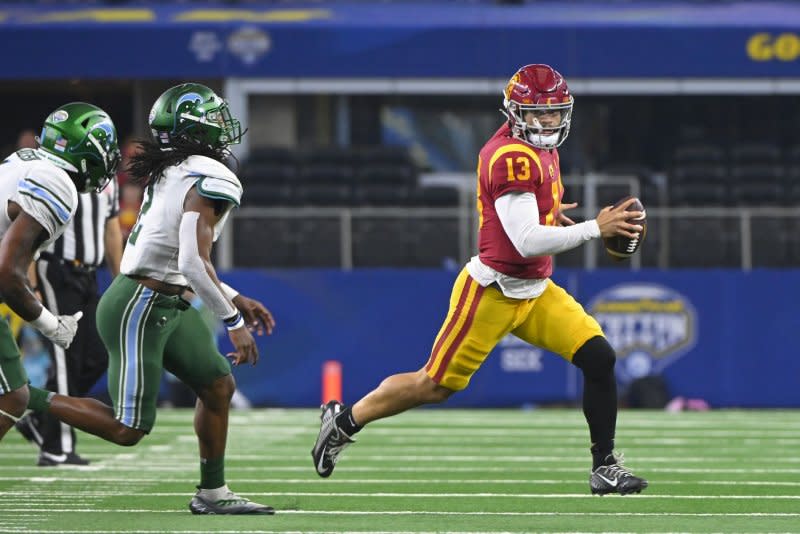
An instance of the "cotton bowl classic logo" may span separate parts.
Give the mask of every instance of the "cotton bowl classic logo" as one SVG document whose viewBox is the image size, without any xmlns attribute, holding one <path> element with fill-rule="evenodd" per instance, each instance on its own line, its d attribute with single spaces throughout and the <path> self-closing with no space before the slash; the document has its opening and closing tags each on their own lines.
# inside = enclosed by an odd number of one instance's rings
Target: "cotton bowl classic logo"
<svg viewBox="0 0 800 534">
<path fill-rule="evenodd" d="M 589 303 L 589 311 L 597 319 L 617 354 L 616 375 L 623 384 L 640 377 L 658 373 L 685 354 L 695 344 L 697 326 L 696 313 L 687 298 L 671 289 L 659 285 L 642 283 L 618 285 L 601 293 Z"/>
</svg>

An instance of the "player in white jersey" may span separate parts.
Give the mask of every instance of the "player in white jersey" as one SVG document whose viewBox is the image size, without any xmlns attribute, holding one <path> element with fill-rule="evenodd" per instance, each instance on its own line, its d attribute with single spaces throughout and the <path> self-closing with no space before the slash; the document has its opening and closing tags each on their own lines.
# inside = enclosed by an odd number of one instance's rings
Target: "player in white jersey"
<svg viewBox="0 0 800 534">
<path fill-rule="evenodd" d="M 238 178 L 223 164 L 206 156 L 192 155 L 176 165 L 166 168 L 162 178 L 146 188 L 139 217 L 129 236 L 128 243 L 135 246 L 125 248 L 120 270 L 124 274 L 150 277 L 168 283 L 180 286 L 190 285 L 178 265 L 181 221 L 184 213 L 184 201 L 190 189 L 195 188 L 200 196 L 224 202 L 221 213 L 213 228 L 213 241 L 217 240 L 232 208 L 239 205 L 243 190 Z M 230 315 L 234 313 L 232 309 L 228 309 Z"/>
<path fill-rule="evenodd" d="M 105 111 L 90 104 L 75 102 L 60 107 L 47 117 L 36 149 L 22 149 L 12 154 L 0 164 L 0 201 L 6 208 L 0 211 L 0 297 L 15 313 L 38 329 L 53 342 L 65 348 L 69 346 L 76 332 L 81 313 L 56 316 L 41 305 L 32 292 L 27 275 L 28 267 L 37 255 L 60 236 L 77 209 L 78 193 L 102 190 L 114 174 L 120 158 L 115 127 Z M 23 413 L 31 398 L 27 379 L 14 338 L 5 319 L 0 319 L 0 440 Z"/>
<path fill-rule="evenodd" d="M 64 422 L 118 444 L 131 446 L 139 442 L 153 428 L 162 371 L 168 370 L 195 391 L 198 397 L 194 422 L 200 450 L 200 484 L 188 507 L 194 514 L 273 514 L 274 508 L 252 502 L 231 492 L 225 483 L 224 462 L 230 403 L 235 387 L 229 363 L 208 340 L 213 337 L 200 315 L 181 295 L 189 286 L 226 325 L 235 351 L 231 355 L 234 365 L 257 362 L 258 350 L 250 330 L 271 333 L 275 321 L 261 303 L 246 297 L 219 281 L 210 259 L 211 249 L 231 210 L 241 202 L 242 188 L 238 178 L 222 163 L 229 154 L 228 145 L 238 142 L 242 135 L 239 122 L 231 117 L 226 102 L 204 85 L 189 83 L 168 89 L 154 104 L 149 119 L 153 140 L 142 141 L 142 152 L 134 157 L 129 171 L 134 180 L 147 185 L 143 204 L 123 255 L 120 273 L 100 300 L 97 312 L 98 330 L 109 353 L 108 385 L 112 408 L 93 399 L 50 394 L 38 410 L 46 410 Z"/>
</svg>

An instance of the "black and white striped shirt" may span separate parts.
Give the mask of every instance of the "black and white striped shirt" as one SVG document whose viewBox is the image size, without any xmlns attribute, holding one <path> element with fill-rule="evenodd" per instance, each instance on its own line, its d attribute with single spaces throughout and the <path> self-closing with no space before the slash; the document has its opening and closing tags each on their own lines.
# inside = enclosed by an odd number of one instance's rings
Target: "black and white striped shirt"
<svg viewBox="0 0 800 534">
<path fill-rule="evenodd" d="M 79 194 L 79 202 L 74 218 L 70 221 L 61 237 L 48 248 L 49 252 L 60 258 L 70 261 L 77 261 L 88 267 L 97 267 L 104 261 L 105 249 L 105 229 L 107 220 L 119 214 L 119 188 L 115 178 L 99 193 L 92 192 Z"/>
</svg>

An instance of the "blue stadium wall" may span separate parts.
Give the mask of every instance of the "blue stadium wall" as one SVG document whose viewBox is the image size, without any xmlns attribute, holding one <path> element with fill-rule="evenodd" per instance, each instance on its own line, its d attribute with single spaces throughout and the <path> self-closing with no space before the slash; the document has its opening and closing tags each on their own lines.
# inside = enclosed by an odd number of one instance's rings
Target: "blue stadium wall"
<svg viewBox="0 0 800 534">
<path fill-rule="evenodd" d="M 87 6 L 80 3 L 20 3 L 0 9 L 0 48 L 15 51 L 4 55 L 0 79 L 148 79 L 255 77 L 317 79 L 322 92 L 328 78 L 340 79 L 365 77 L 442 79 L 466 77 L 507 79 L 520 65 L 539 61 L 554 65 L 569 78 L 798 78 L 800 5 L 795 2 L 598 2 L 582 1 L 577 9 L 572 2 L 542 1 L 523 6 L 477 5 L 437 2 L 407 4 L 298 2 L 283 6 L 248 2 L 237 8 L 210 5 L 122 5 L 117 7 Z M 80 50 L 81 61 L 64 61 Z M 112 48 L 97 43 L 114 43 Z"/>
<path fill-rule="evenodd" d="M 744 272 L 731 270 L 621 271 L 586 271 L 561 269 L 553 279 L 573 293 L 600 321 L 620 356 L 616 371 L 622 388 L 639 376 L 658 373 L 665 378 L 671 394 L 705 399 L 714 407 L 800 407 L 800 364 L 795 341 L 800 330 L 800 271 L 759 270 Z M 452 282 L 457 273 L 443 270 L 386 269 L 344 271 L 307 269 L 291 271 L 238 270 L 222 274 L 226 282 L 263 301 L 276 316 L 277 328 L 272 336 L 257 339 L 262 357 L 257 366 L 237 368 L 234 372 L 240 389 L 256 406 L 315 406 L 320 402 L 322 364 L 328 359 L 342 362 L 344 401 L 354 401 L 377 385 L 388 374 L 417 370 L 426 362 L 433 340 L 446 313 Z M 509 337 L 492 353 L 466 390 L 449 399 L 448 406 L 519 406 L 569 402 L 580 398 L 580 377 L 571 366 L 553 354 L 545 353 Z M 231 350 L 225 332 L 218 332 L 221 352 Z"/>
</svg>

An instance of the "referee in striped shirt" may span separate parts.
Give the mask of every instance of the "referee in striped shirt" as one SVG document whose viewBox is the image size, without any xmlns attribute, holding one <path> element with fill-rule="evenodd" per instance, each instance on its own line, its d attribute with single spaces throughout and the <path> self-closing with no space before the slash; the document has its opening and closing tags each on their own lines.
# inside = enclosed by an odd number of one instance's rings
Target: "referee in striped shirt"
<svg viewBox="0 0 800 534">
<path fill-rule="evenodd" d="M 118 219 L 119 207 L 119 191 L 116 178 L 101 192 L 79 193 L 79 204 L 75 215 L 60 238 L 32 265 L 29 274 L 32 286 L 37 290 L 44 306 L 56 314 L 70 314 L 83 310 L 83 318 L 79 321 L 77 334 L 67 350 L 47 341 L 51 365 L 46 389 L 70 396 L 85 396 L 107 369 L 108 355 L 96 329 L 95 315 L 99 297 L 96 276 L 96 270 L 104 260 L 113 277 L 118 274 L 123 249 L 121 232 Z M 40 447 L 38 466 L 49 466 L 65 464 L 86 465 L 88 461 L 80 457 L 75 450 L 76 438 L 74 429 L 46 413 L 28 415 L 17 423 L 17 429 L 28 439 Z"/>
</svg>

